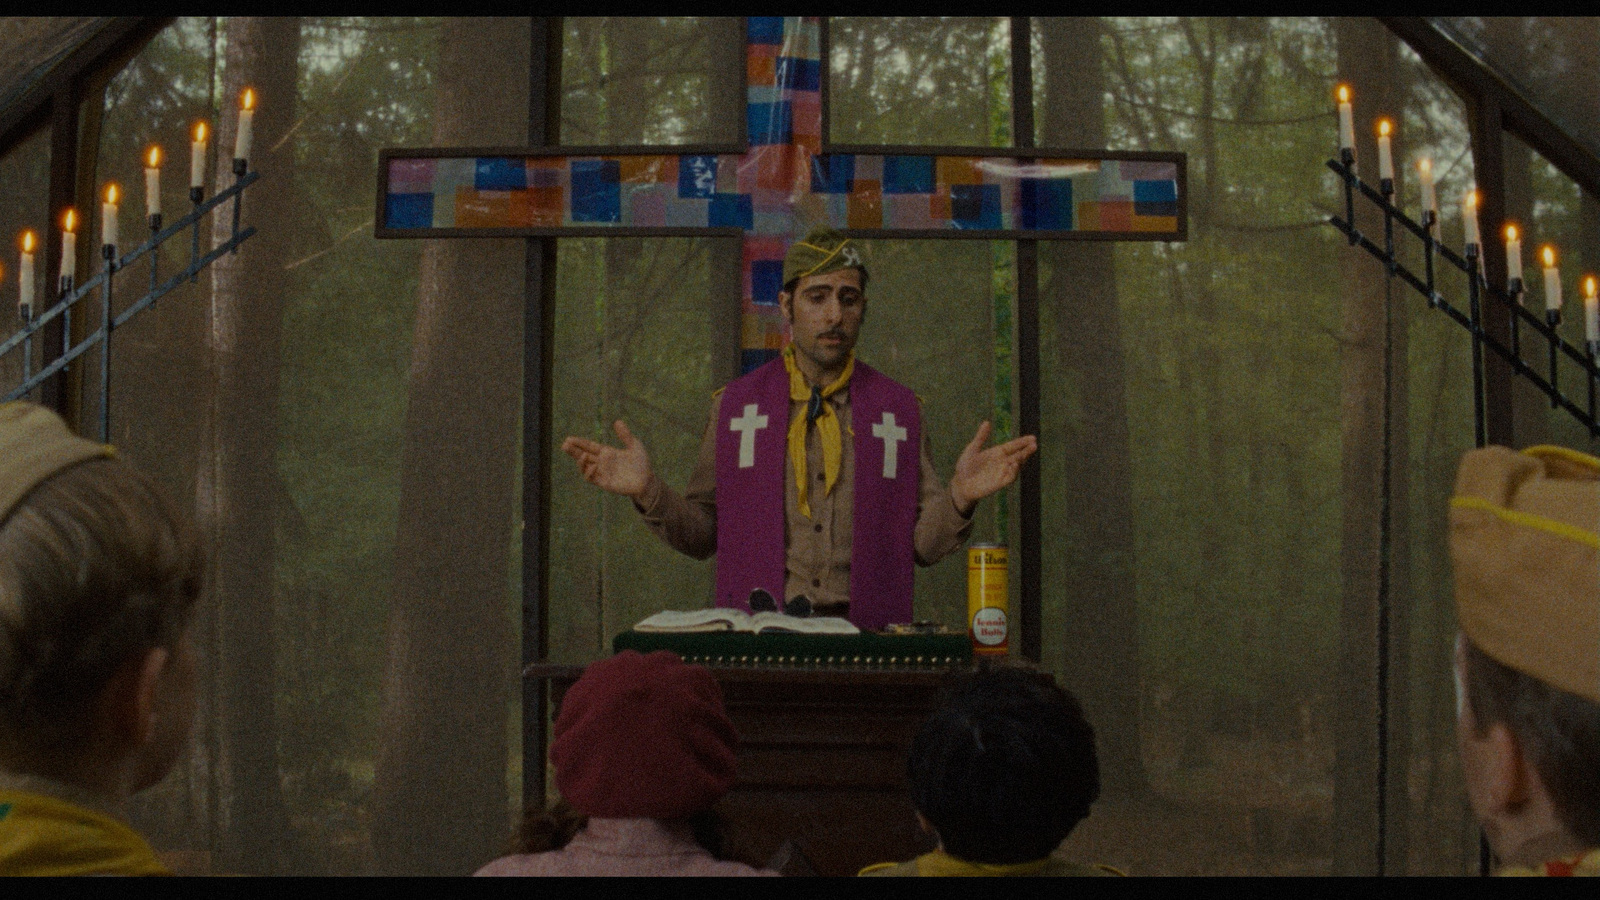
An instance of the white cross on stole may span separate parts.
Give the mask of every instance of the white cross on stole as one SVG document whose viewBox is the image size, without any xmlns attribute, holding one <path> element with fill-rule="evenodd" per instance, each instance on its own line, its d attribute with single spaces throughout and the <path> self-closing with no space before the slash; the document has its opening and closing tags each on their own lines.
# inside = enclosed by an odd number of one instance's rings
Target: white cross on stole
<svg viewBox="0 0 1600 900">
<path fill-rule="evenodd" d="M 758 414 L 758 405 L 753 403 L 744 405 L 743 415 L 730 421 L 730 430 L 740 434 L 740 442 L 738 468 L 749 468 L 754 466 L 755 458 L 755 445 L 756 431 L 767 427 L 769 420 L 768 416 Z"/>
<path fill-rule="evenodd" d="M 893 480 L 897 476 L 898 444 L 908 439 L 907 429 L 896 425 L 895 417 L 892 412 L 884 412 L 882 422 L 872 425 L 872 435 L 884 441 L 883 467 L 882 472 L 884 478 Z"/>
</svg>

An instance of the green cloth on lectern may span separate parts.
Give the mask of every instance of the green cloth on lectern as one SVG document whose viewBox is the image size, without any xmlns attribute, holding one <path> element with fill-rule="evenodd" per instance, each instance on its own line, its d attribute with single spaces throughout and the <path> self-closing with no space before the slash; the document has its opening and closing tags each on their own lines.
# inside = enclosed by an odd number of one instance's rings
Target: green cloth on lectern
<svg viewBox="0 0 1600 900">
<path fill-rule="evenodd" d="M 885 665 L 937 668 L 970 664 L 972 657 L 971 639 L 965 634 L 925 635 L 890 635 L 865 632 L 854 635 L 823 635 L 771 632 L 759 633 L 723 631 L 717 632 L 663 633 L 629 631 L 618 634 L 613 641 L 613 652 L 630 649 L 645 653 L 655 650 L 671 650 L 688 661 L 715 664 L 719 657 L 730 663 L 777 663 L 781 661 L 817 665 L 848 665 Z"/>
</svg>

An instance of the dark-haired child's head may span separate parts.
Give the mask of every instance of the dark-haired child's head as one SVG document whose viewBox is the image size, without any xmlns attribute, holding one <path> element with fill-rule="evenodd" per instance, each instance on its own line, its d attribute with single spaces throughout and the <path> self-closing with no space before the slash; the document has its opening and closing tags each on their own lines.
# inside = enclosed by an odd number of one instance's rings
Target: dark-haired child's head
<svg viewBox="0 0 1600 900">
<path fill-rule="evenodd" d="M 912 803 L 937 833 L 945 853 L 967 861 L 1000 864 L 1025 862 L 1047 857 L 1088 813 L 1101 788 L 1093 732 L 1076 699 L 1060 688 L 1020 669 L 998 668 L 969 676 L 951 690 L 945 704 L 925 722 L 911 745 L 909 764 Z"/>
<path fill-rule="evenodd" d="M 202 558 L 196 532 L 153 481 L 106 447 L 75 437 L 56 414 L 29 403 L 0 404 L 0 768 L 74 784 L 123 797 L 156 782 L 170 769 L 186 742 L 194 703 L 195 659 L 186 634 L 201 585 Z"/>
</svg>

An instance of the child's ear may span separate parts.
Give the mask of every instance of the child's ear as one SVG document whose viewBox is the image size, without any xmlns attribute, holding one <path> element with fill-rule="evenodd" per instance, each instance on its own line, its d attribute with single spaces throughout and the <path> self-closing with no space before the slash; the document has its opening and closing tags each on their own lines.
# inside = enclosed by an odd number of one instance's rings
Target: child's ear
<svg viewBox="0 0 1600 900">
<path fill-rule="evenodd" d="M 100 707 L 102 724 L 118 742 L 131 748 L 140 746 L 150 739 L 154 727 L 157 687 L 170 659 L 170 651 L 157 647 L 128 660 L 113 675 L 102 692 Z"/>
<path fill-rule="evenodd" d="M 1529 799 L 1532 792 L 1531 779 L 1533 775 L 1531 765 L 1516 737 L 1504 723 L 1496 723 L 1488 727 L 1485 737 L 1488 749 L 1487 760 L 1487 790 L 1490 801 L 1499 809 L 1510 811 L 1518 809 Z"/>
</svg>

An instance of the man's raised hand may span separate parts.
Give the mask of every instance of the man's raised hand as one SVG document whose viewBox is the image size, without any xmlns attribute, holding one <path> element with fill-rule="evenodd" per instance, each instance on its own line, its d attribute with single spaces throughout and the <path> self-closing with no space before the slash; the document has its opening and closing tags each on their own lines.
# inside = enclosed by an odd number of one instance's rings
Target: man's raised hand
<svg viewBox="0 0 1600 900">
<path fill-rule="evenodd" d="M 976 502 L 999 491 L 1014 482 L 1022 465 L 1038 449 L 1036 436 L 1028 435 L 988 448 L 983 446 L 992 432 L 991 422 L 983 421 L 973 439 L 964 449 L 956 464 L 950 483 L 951 496 L 958 510 L 964 514 L 969 513 Z"/>
<path fill-rule="evenodd" d="M 584 478 L 607 491 L 636 499 L 644 492 L 649 483 L 652 473 L 646 448 L 620 419 L 613 424 L 615 432 L 622 443 L 622 448 L 611 447 L 595 441 L 569 436 L 562 443 L 561 450 L 576 461 Z"/>
</svg>

